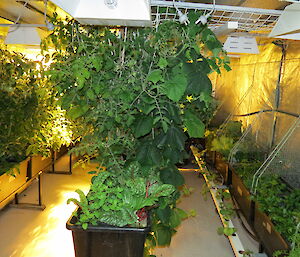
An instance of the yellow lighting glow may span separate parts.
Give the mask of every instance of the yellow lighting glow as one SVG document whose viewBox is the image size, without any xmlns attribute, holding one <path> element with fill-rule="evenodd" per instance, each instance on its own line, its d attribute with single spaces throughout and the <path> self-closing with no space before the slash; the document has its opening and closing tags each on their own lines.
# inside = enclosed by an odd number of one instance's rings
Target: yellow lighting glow
<svg viewBox="0 0 300 257">
<path fill-rule="evenodd" d="M 14 252 L 9 255 L 9 257 L 75 257 L 72 235 L 72 232 L 66 229 L 66 223 L 69 218 L 76 207 L 73 203 L 67 204 L 67 199 L 72 198 L 78 198 L 78 194 L 73 191 L 79 187 L 85 194 L 89 191 L 91 175 L 86 172 L 95 168 L 95 164 L 83 169 L 79 167 L 74 169 L 72 176 L 67 176 L 48 174 L 43 174 L 44 185 L 50 184 L 43 189 L 44 201 L 46 208 L 44 211 L 40 212 L 36 210 L 26 210 L 23 224 L 18 233 L 14 235 L 14 247 Z M 67 158 L 60 163 L 64 166 L 67 165 Z M 52 186 L 52 181 L 55 184 Z"/>
</svg>

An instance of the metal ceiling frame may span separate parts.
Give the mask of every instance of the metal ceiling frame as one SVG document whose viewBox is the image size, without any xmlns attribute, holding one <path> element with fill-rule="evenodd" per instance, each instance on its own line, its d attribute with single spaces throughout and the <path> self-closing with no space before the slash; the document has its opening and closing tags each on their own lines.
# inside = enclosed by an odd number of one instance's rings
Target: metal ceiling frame
<svg viewBox="0 0 300 257">
<path fill-rule="evenodd" d="M 258 33 L 258 35 L 264 36 L 270 33 L 275 25 L 279 17 L 283 11 L 279 10 L 252 8 L 235 6 L 217 5 L 186 2 L 175 2 L 176 8 L 174 6 L 173 2 L 171 1 L 151 0 L 150 2 L 152 9 L 152 22 L 156 25 L 165 20 L 178 20 L 179 18 L 176 9 L 177 7 L 183 13 L 185 14 L 193 10 L 205 15 L 211 12 L 211 17 L 208 23 L 209 29 L 215 29 L 220 26 L 221 26 L 230 21 L 238 22 L 240 32 L 247 32 Z"/>
</svg>

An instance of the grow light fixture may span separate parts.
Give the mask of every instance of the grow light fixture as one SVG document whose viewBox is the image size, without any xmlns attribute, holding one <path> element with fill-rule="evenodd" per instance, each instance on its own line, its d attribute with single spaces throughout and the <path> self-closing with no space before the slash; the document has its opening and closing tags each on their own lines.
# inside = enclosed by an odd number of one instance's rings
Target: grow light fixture
<svg viewBox="0 0 300 257">
<path fill-rule="evenodd" d="M 40 45 L 41 41 L 41 39 L 37 28 L 33 27 L 22 27 L 16 28 L 14 27 L 10 27 L 6 38 L 4 42 L 6 44 L 13 44 L 32 45 Z"/>
<path fill-rule="evenodd" d="M 52 0 L 52 2 L 68 13 L 82 24 L 96 25 L 127 26 L 137 26 L 141 27 L 148 26 L 152 26 L 151 16 L 151 12 L 149 0 Z"/>
<path fill-rule="evenodd" d="M 269 37 L 276 37 L 288 39 L 300 39 L 300 34 L 299 36 L 300 30 L 300 1 L 297 2 L 299 3 L 296 3 L 289 5 L 285 8 L 283 12 L 280 16 L 276 24 L 273 29 L 269 35 Z"/>
<path fill-rule="evenodd" d="M 47 8 L 48 0 L 44 0 L 45 6 L 44 15 L 44 19 L 45 23 L 43 24 L 21 24 L 19 23 L 21 16 L 21 12 L 20 14 L 17 18 L 14 23 L 4 24 L 0 24 L 0 27 L 9 27 L 9 30 L 6 38 L 4 42 L 6 44 L 17 44 L 34 46 L 36 45 L 40 45 L 41 41 L 41 37 L 45 36 L 46 34 L 47 33 L 38 28 L 44 27 L 48 29 L 48 30 L 52 30 L 54 29 L 54 25 L 47 20 Z M 25 8 L 28 2 L 27 0 L 24 5 Z"/>
<path fill-rule="evenodd" d="M 254 54 L 258 54 L 259 52 L 258 46 L 255 38 L 251 36 L 229 36 L 225 42 L 223 48 L 229 53 L 237 53 Z"/>
</svg>

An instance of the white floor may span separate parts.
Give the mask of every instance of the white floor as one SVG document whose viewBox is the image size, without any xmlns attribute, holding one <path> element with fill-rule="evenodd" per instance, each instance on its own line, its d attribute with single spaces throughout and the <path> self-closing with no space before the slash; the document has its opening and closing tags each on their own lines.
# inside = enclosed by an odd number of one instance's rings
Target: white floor
<svg viewBox="0 0 300 257">
<path fill-rule="evenodd" d="M 177 234 L 175 235 L 169 248 L 165 248 L 157 249 L 156 253 L 158 257 L 230 257 L 234 256 L 230 244 L 225 236 L 219 236 L 216 231 L 221 225 L 220 219 L 215 211 L 214 205 L 209 195 L 205 201 L 201 193 L 201 188 L 203 183 L 203 179 L 198 177 L 198 174 L 192 171 L 184 172 L 187 185 L 188 185 L 194 188 L 193 194 L 187 198 L 182 199 L 184 200 L 178 206 L 186 210 L 195 209 L 197 213 L 196 217 L 187 219 L 178 230 Z"/>
<path fill-rule="evenodd" d="M 72 175 L 42 174 L 43 202 L 47 207 L 44 211 L 19 209 L 8 207 L 0 212 L 0 257 L 74 257 L 74 253 L 71 232 L 66 229 L 65 226 L 67 220 L 75 208 L 73 204 L 67 205 L 66 200 L 71 197 L 76 196 L 75 189 L 80 188 L 87 192 L 91 175 L 87 175 L 87 171 L 93 170 L 94 166 L 84 168 L 75 168 Z M 220 236 L 216 233 L 216 229 L 221 225 L 219 218 L 215 211 L 215 208 L 210 197 L 205 201 L 201 194 L 201 188 L 203 181 L 195 172 L 184 172 L 187 184 L 195 189 L 194 193 L 189 197 L 182 200 L 180 207 L 186 210 L 193 209 L 197 210 L 197 216 L 184 221 L 179 228 L 177 233 L 174 237 L 170 247 L 156 249 L 155 254 L 159 257 L 232 257 L 234 256 L 229 243 L 225 236 Z M 37 182 L 22 193 L 22 202 L 31 201 L 37 202 Z M 248 249 L 255 250 L 257 246 L 246 233 L 242 233 L 242 237 Z"/>
</svg>

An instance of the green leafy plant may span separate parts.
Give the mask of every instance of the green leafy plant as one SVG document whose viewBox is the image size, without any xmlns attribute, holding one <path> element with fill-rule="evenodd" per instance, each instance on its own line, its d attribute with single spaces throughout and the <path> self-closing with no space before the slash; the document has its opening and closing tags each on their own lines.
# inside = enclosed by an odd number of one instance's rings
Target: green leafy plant
<svg viewBox="0 0 300 257">
<path fill-rule="evenodd" d="M 26 158 L 26 151 L 31 139 L 36 131 L 38 126 L 38 121 L 36 118 L 35 114 L 38 104 L 36 92 L 37 83 L 35 75 L 35 64 L 26 59 L 23 55 L 17 53 L 13 53 L 3 49 L 0 49 L 0 104 L 1 108 L 0 115 L 0 125 L 1 130 L 0 139 L 0 175 L 6 173 L 15 176 L 14 169 L 20 162 Z"/>
<path fill-rule="evenodd" d="M 104 167 L 111 173 L 109 181 L 115 180 L 114 174 L 122 174 L 131 162 L 137 162 L 145 169 L 154 170 L 162 185 L 172 185 L 175 189 L 170 200 L 160 196 L 151 213 L 153 234 L 149 234 L 149 245 L 168 245 L 180 220 L 189 216 L 176 207 L 184 181 L 175 164 L 182 162 L 185 156 L 185 142 L 188 137 L 203 137 L 208 116 L 205 121 L 200 118 L 203 110 L 211 105 L 212 99 L 211 94 L 212 86 L 208 76 L 213 71 L 220 72 L 221 66 L 229 71 L 228 58 L 222 49 L 222 45 L 206 26 L 194 24 L 200 14 L 190 12 L 189 17 L 191 23 L 187 26 L 174 22 L 166 22 L 155 28 L 109 30 L 105 28 L 82 26 L 73 20 L 61 21 L 54 19 L 56 28 L 43 45 L 44 50 L 51 43 L 56 49 L 50 69 L 45 74 L 51 83 L 55 85 L 61 107 L 66 111 L 69 118 L 88 128 L 88 132 L 81 136 L 80 144 L 73 151 L 96 160 L 100 167 Z M 101 186 L 97 187 L 92 183 L 92 190 L 103 190 Z M 87 198 L 94 196 L 91 190 Z M 141 184 L 145 183 L 145 178 L 140 180 Z M 130 200 L 134 206 L 135 198 Z"/>
<path fill-rule="evenodd" d="M 79 222 L 82 224 L 83 228 L 87 228 L 88 224 L 99 225 L 101 222 L 117 226 L 137 225 L 147 217 L 147 213 L 159 200 L 164 201 L 167 205 L 172 199 L 172 195 L 175 191 L 175 187 L 168 184 L 163 184 L 155 170 L 142 168 L 140 164 L 136 163 L 131 163 L 122 173 L 118 173 L 110 171 L 102 171 L 93 177 L 91 187 L 89 192 L 86 197 L 81 190 L 76 190 L 80 197 L 80 201 L 73 199 L 69 199 L 68 202 L 72 201 L 80 207 Z"/>
<path fill-rule="evenodd" d="M 275 226 L 277 231 L 281 233 L 289 242 L 293 242 L 296 231 L 296 226 L 298 218 L 299 220 L 300 208 L 299 200 L 300 194 L 300 189 L 288 189 L 287 185 L 282 181 L 278 175 L 274 174 L 268 174 L 267 176 L 263 176 L 260 180 L 257 190 L 257 194 L 255 196 L 255 200 L 258 202 L 261 209 L 263 211 L 269 215 Z"/>
<path fill-rule="evenodd" d="M 212 151 L 216 151 L 220 153 L 227 159 L 230 152 L 234 144 L 234 139 L 226 136 L 224 136 L 223 135 L 213 139 L 211 143 L 211 149 Z"/>
<path fill-rule="evenodd" d="M 295 224 L 298 224 L 299 220 L 300 207 L 299 204 L 300 190 L 290 188 L 272 168 L 269 168 L 260 179 L 258 185 L 256 195 L 251 196 L 258 204 L 261 210 L 268 215 L 274 224 L 277 231 L 289 242 L 296 245 L 290 252 L 291 253 L 280 251 L 274 256 L 299 256 L 299 237 L 297 237 Z M 250 190 L 252 183 L 254 173 L 260 168 L 266 156 L 267 151 L 250 138 L 246 138 L 248 139 L 241 142 L 234 155 L 234 165 L 235 170 L 243 180 L 246 186 Z M 233 146 L 233 144 L 241 135 L 241 123 L 234 122 L 218 130 L 206 131 L 207 147 L 210 150 L 214 150 L 220 152 L 226 159 Z M 225 210 L 221 210 L 226 216 L 230 217 L 232 209 L 225 206 Z M 225 234 L 233 231 L 226 230 L 222 227 L 217 230 L 221 234 Z M 282 167 L 290 167 L 293 165 L 287 165 L 279 163 Z"/>
<path fill-rule="evenodd" d="M 262 162 L 260 161 L 253 161 L 255 160 L 250 161 L 246 160 L 243 160 L 239 162 L 234 164 L 235 171 L 237 172 L 237 173 L 242 179 L 245 185 L 248 189 L 249 191 L 251 188 L 252 181 L 255 173 L 260 167 L 262 164 Z"/>
<path fill-rule="evenodd" d="M 220 188 L 217 190 L 217 194 L 216 197 L 221 200 L 220 208 L 220 212 L 225 220 L 223 226 L 218 228 L 217 232 L 221 235 L 223 234 L 227 236 L 231 236 L 232 235 L 237 231 L 236 228 L 232 227 L 229 226 L 229 222 L 228 221 L 232 219 L 232 218 L 236 216 L 236 213 L 233 205 L 231 201 L 231 194 L 225 189 Z"/>
<path fill-rule="evenodd" d="M 49 156 L 52 150 L 58 150 L 63 145 L 68 145 L 77 137 L 76 133 L 79 127 L 76 123 L 69 121 L 66 117 L 66 112 L 57 105 L 57 99 L 55 98 L 53 86 L 49 82 L 43 75 L 41 63 L 32 61 L 26 58 L 21 53 L 11 52 L 4 49 L 0 49 L 0 96 L 0 104 L 1 108 L 0 115 L 0 125 L 2 132 L 0 136 L 0 147 L 1 151 L 0 158 L 0 175 L 5 173 L 13 176 L 17 175 L 15 171 L 18 170 L 18 164 L 29 156 L 39 154 L 45 156 Z"/>
<path fill-rule="evenodd" d="M 228 189 L 222 187 L 218 188 L 217 186 L 215 195 L 219 202 L 219 211 L 223 218 L 223 226 L 218 228 L 217 231 L 218 234 L 221 235 L 231 236 L 237 231 L 236 228 L 230 226 L 229 222 L 236 214 L 234 207 L 232 203 L 231 195 Z M 192 151 L 194 155 L 201 170 L 206 170 L 203 172 L 205 176 L 209 183 L 204 183 L 202 187 L 202 194 L 205 200 L 207 200 L 207 193 L 210 192 L 210 185 L 214 184 L 218 184 L 218 178 L 217 174 L 209 170 L 205 167 L 205 163 L 203 160 L 203 156 L 206 150 L 200 151 L 196 147 L 192 146 Z"/>
<path fill-rule="evenodd" d="M 253 255 L 253 251 L 247 250 L 245 250 L 241 252 L 242 256 L 245 257 L 252 257 Z"/>
<path fill-rule="evenodd" d="M 237 229 L 233 227 L 229 227 L 229 224 L 226 220 L 224 223 L 224 226 L 218 228 L 217 231 L 219 235 L 221 235 L 232 236 L 237 230 Z"/>
<path fill-rule="evenodd" d="M 228 156 L 235 142 L 241 137 L 242 133 L 242 123 L 238 121 L 231 121 L 221 126 L 217 129 L 211 130 L 207 130 L 205 134 L 206 140 L 206 148 L 211 151 L 216 151 L 222 154 L 222 156 L 226 159 L 228 159 Z"/>
</svg>

